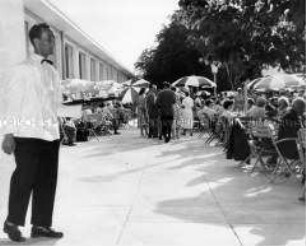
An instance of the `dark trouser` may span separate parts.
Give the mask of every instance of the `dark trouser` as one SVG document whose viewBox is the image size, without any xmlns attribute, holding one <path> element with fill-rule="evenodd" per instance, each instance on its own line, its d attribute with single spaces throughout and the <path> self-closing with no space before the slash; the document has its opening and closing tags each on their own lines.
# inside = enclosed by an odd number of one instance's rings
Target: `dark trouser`
<svg viewBox="0 0 306 246">
<path fill-rule="evenodd" d="M 157 137 L 158 135 L 158 119 L 156 118 L 151 117 L 149 120 L 149 137 Z"/>
<path fill-rule="evenodd" d="M 171 138 L 171 134 L 173 121 L 173 117 L 169 116 L 161 116 L 162 130 L 162 134 L 165 140 L 170 140 Z"/>
<path fill-rule="evenodd" d="M 117 133 L 118 128 L 119 130 L 119 125 L 120 123 L 118 119 L 113 118 L 112 121 L 112 126 L 115 134 L 116 133 Z"/>
<path fill-rule="evenodd" d="M 51 226 L 52 222 L 53 209 L 57 182 L 59 148 L 60 142 L 57 140 L 50 142 L 38 139 L 30 138 L 15 138 L 16 143 L 15 156 L 16 168 L 11 177 L 9 201 L 9 212 L 7 220 L 17 225 L 24 226 L 26 214 L 31 194 L 32 194 L 32 215 L 31 224 L 39 226 Z"/>
</svg>

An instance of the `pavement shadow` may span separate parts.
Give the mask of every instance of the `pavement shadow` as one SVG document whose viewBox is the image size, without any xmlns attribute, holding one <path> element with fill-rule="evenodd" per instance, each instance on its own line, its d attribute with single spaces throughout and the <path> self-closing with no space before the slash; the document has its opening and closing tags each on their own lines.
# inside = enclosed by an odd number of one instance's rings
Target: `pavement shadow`
<svg viewBox="0 0 306 246">
<path fill-rule="evenodd" d="M 123 136 L 124 138 L 129 137 L 131 138 L 127 141 L 122 138 L 121 139 L 122 135 L 108 140 L 107 146 L 104 145 L 102 149 L 99 143 L 100 142 L 96 142 L 87 148 L 90 148 L 87 154 L 84 155 L 84 158 L 93 157 L 93 158 L 102 156 L 105 157 L 112 155 L 119 152 L 120 153 L 128 152 L 136 150 L 139 151 L 146 148 L 150 148 L 155 145 L 160 145 L 161 143 L 156 139 L 146 139 L 139 137 L 135 137 L 135 135 L 131 136 L 130 135 L 126 136 Z"/>
<path fill-rule="evenodd" d="M 259 246 L 276 245 L 287 245 L 292 241 L 305 239 L 305 206 L 297 201 L 299 188 L 299 184 L 291 179 L 283 183 L 275 184 L 271 184 L 264 175 L 259 174 L 254 177 L 248 175 L 237 168 L 237 162 L 226 160 L 220 149 L 212 148 L 207 148 L 200 146 L 196 142 L 186 143 L 185 148 L 179 150 L 163 151 L 160 158 L 170 155 L 174 155 L 178 158 L 189 158 L 179 164 L 168 169 L 175 171 L 179 169 L 194 167 L 199 174 L 198 176 L 186 182 L 186 187 L 201 186 L 206 187 L 206 191 L 198 194 L 198 196 L 166 200 L 159 202 L 155 208 L 154 212 L 169 216 L 183 221 L 189 223 L 196 223 L 211 224 L 223 226 L 225 222 L 234 229 L 239 237 L 249 237 L 239 233 L 239 228 L 250 228 L 248 233 L 255 235 L 261 240 L 255 244 Z M 277 228 L 281 225 L 287 225 L 289 229 L 283 231 L 280 236 Z M 208 198 L 213 198 L 214 202 L 209 204 Z M 295 225 L 294 229 L 290 229 L 290 224 Z M 222 216 L 214 216 L 214 213 L 224 215 Z M 191 149 L 190 153 L 187 152 Z"/>
<path fill-rule="evenodd" d="M 180 141 L 169 144 L 173 147 L 166 148 L 156 157 L 161 159 L 173 156 L 172 161 L 178 160 L 180 164 L 169 168 L 169 170 L 177 170 L 189 166 L 199 165 L 208 160 L 212 160 L 225 155 L 222 150 L 208 145 L 204 145 L 204 143 L 198 141 L 200 140 L 193 138 L 185 142 Z M 181 147 L 175 148 L 177 144 Z M 184 159 L 188 160 L 184 162 L 181 161 Z M 225 162 L 228 161 L 224 159 L 221 161 Z"/>
<path fill-rule="evenodd" d="M 55 245 L 58 241 L 59 240 L 45 238 L 37 239 L 27 238 L 25 242 L 14 242 L 8 239 L 6 239 L 0 238 L 0 245 L 3 246 L 16 246 L 18 245 L 23 246 L 29 245 L 46 246 L 50 246 Z"/>
</svg>

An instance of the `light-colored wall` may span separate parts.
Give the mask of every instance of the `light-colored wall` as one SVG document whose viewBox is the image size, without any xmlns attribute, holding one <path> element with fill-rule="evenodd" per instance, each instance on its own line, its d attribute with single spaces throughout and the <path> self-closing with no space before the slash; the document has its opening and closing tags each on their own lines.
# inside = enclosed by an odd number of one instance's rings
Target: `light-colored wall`
<svg viewBox="0 0 306 246">
<path fill-rule="evenodd" d="M 24 27 L 23 0 L 1 0 L 0 3 L 0 57 L 0 72 L 11 66 L 24 60 L 26 56 L 26 43 Z"/>
<path fill-rule="evenodd" d="M 33 53 L 33 48 L 28 39 L 28 34 L 25 29 L 25 22 L 28 22 L 28 30 L 35 24 L 44 22 L 43 18 L 24 8 L 23 4 L 23 0 L 0 0 L 0 16 L 6 18 L 0 18 L 0 57 L 6 59 L 0 59 L 0 71 L 10 65 L 20 62 L 26 57 L 27 53 L 29 54 Z M 62 42 L 67 43 L 73 48 L 73 74 L 75 78 L 80 78 L 79 63 L 79 53 L 80 51 L 86 54 L 86 58 L 87 74 L 86 79 L 90 80 L 90 58 L 94 58 L 96 62 L 96 77 L 99 81 L 99 63 L 103 63 L 103 80 L 108 80 L 112 79 L 118 81 L 120 77 L 122 81 L 128 80 L 126 76 L 105 61 L 102 57 L 98 57 L 85 48 L 87 47 L 81 47 L 76 40 L 71 40 L 64 31 L 63 36 L 63 41 L 61 37 L 61 30 L 49 23 L 55 35 L 55 41 L 56 43 L 54 56 L 51 57 L 60 74 L 62 75 L 65 68 L 65 63 L 63 63 L 64 52 L 62 52 Z"/>
</svg>

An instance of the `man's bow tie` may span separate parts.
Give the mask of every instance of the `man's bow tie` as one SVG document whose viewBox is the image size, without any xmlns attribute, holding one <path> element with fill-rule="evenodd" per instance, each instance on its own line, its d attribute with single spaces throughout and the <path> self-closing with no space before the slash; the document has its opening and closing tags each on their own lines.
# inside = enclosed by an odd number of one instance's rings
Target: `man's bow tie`
<svg viewBox="0 0 306 246">
<path fill-rule="evenodd" d="M 43 59 L 41 62 L 42 65 L 45 61 L 46 62 L 51 65 L 53 65 L 53 62 L 52 61 L 47 59 Z"/>
</svg>

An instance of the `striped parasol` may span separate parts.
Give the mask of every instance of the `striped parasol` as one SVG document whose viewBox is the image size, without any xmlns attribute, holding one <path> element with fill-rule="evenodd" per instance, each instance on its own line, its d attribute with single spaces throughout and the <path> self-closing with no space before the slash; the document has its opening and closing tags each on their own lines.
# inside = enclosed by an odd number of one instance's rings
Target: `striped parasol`
<svg viewBox="0 0 306 246">
<path fill-rule="evenodd" d="M 216 87 L 216 85 L 214 82 L 207 78 L 202 76 L 196 76 L 192 75 L 194 76 L 186 76 L 179 79 L 172 83 L 172 86 L 179 87 L 183 86 L 184 87 L 192 86 L 193 87 L 209 88 Z"/>
<path fill-rule="evenodd" d="M 247 90 L 253 90 L 255 85 L 256 85 L 256 83 L 260 81 L 262 78 L 262 77 L 258 78 L 257 78 L 253 80 L 246 85 Z"/>
<path fill-rule="evenodd" d="M 278 91 L 282 89 L 293 89 L 306 88 L 306 81 L 293 74 L 276 74 L 278 75 L 273 75 L 265 76 L 265 77 L 254 80 L 247 85 L 248 90 L 267 91 Z"/>
<path fill-rule="evenodd" d="M 138 100 L 139 96 L 139 94 L 140 88 L 129 87 L 129 88 L 124 89 L 122 93 L 122 101 L 121 99 L 122 104 L 132 103 L 132 104 L 136 102 Z"/>
</svg>

